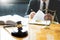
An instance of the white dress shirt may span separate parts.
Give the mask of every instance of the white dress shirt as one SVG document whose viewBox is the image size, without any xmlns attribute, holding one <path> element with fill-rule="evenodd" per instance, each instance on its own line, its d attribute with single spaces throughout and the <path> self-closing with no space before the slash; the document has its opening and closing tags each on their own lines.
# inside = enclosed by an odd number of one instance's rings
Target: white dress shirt
<svg viewBox="0 0 60 40">
<path fill-rule="evenodd" d="M 47 0 L 45 1 L 46 5 L 46 9 L 48 9 L 49 1 L 50 0 Z M 42 10 L 43 5 L 43 1 L 41 0 L 40 1 L 40 9 Z"/>
</svg>

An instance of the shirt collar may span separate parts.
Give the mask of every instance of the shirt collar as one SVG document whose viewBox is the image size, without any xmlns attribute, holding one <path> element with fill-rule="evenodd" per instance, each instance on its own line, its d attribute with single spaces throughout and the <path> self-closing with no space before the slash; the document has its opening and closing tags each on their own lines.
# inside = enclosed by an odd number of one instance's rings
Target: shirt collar
<svg viewBox="0 0 60 40">
<path fill-rule="evenodd" d="M 45 1 L 46 3 L 50 1 L 48 0 Z M 41 2 L 42 4 L 43 2 L 44 1 L 40 0 Z"/>
</svg>

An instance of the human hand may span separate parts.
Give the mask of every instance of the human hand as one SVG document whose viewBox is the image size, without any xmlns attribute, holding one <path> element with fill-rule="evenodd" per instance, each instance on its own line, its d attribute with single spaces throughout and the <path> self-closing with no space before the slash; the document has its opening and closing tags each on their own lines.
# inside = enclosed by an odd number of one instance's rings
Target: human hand
<svg viewBox="0 0 60 40">
<path fill-rule="evenodd" d="M 44 20 L 48 20 L 52 21 L 52 15 L 49 13 L 48 13 L 44 16 Z"/>
<path fill-rule="evenodd" d="M 34 17 L 35 13 L 34 11 L 30 13 L 29 18 L 33 19 L 32 18 Z"/>
</svg>

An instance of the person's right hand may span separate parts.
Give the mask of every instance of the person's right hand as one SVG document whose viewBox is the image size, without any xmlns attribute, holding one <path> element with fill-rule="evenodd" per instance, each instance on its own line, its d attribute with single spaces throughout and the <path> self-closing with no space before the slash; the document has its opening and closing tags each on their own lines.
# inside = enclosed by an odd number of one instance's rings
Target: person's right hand
<svg viewBox="0 0 60 40">
<path fill-rule="evenodd" d="M 34 17 L 35 13 L 34 11 L 30 13 L 29 18 L 32 19 Z"/>
</svg>

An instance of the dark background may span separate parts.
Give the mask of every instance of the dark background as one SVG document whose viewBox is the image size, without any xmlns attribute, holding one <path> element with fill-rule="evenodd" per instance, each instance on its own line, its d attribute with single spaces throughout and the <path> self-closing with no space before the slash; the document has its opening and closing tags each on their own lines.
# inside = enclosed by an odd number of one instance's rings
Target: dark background
<svg viewBox="0 0 60 40">
<path fill-rule="evenodd" d="M 4 16 L 4 15 L 14 15 L 14 14 L 20 15 L 20 16 L 25 16 L 25 13 L 26 13 L 28 6 L 30 0 L 14 0 L 14 2 L 10 2 L 10 3 L 9 2 L 7 6 L 1 6 L 1 4 L 0 4 L 0 16 Z M 56 20 L 58 20 L 60 24 L 60 0 L 56 0 L 55 6 L 56 5 L 56 17 L 55 16 Z M 56 17 L 57 17 L 57 18 Z"/>
<path fill-rule="evenodd" d="M 28 6 L 29 2 L 29 0 L 15 0 L 15 2 L 11 2 L 7 4 L 9 5 L 5 6 L 1 6 L 1 3 L 0 6 L 0 16 L 7 15 L 12 15 L 16 14 L 22 16 L 24 16 Z"/>
</svg>

